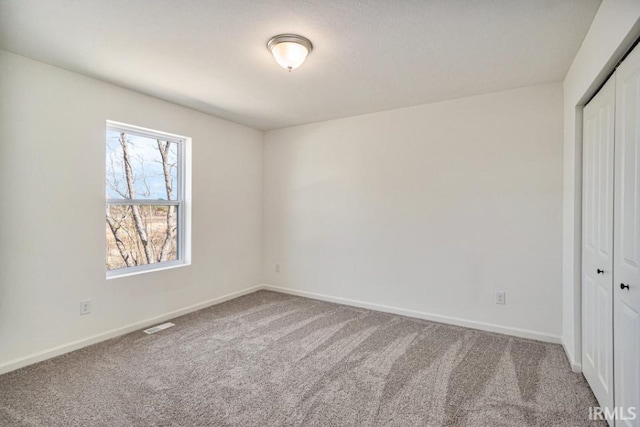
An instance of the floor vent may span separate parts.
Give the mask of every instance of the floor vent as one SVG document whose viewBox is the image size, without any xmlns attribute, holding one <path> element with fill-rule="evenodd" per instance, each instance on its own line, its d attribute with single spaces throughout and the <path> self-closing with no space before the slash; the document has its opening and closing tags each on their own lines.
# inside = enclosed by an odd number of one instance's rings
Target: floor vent
<svg viewBox="0 0 640 427">
<path fill-rule="evenodd" d="M 174 326 L 176 326 L 172 323 L 168 322 L 145 330 L 143 331 L 147 334 L 152 334 Z"/>
</svg>

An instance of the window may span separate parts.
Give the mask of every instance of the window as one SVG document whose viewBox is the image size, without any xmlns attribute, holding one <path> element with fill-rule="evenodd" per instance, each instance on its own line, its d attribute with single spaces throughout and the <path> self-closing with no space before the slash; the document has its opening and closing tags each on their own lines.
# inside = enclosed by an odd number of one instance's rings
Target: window
<svg viewBox="0 0 640 427">
<path fill-rule="evenodd" d="M 105 177 L 106 211 L 106 265 L 107 277 L 111 277 L 187 264 L 187 214 L 185 202 L 186 150 L 187 138 L 107 121 L 106 140 L 106 173 Z"/>
</svg>

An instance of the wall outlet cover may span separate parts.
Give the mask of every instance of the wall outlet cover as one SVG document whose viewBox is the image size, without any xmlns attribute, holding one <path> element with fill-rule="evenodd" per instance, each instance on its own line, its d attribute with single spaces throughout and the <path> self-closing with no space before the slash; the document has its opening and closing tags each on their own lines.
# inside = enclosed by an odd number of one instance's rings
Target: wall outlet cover
<svg viewBox="0 0 640 427">
<path fill-rule="evenodd" d="M 80 302 L 80 315 L 83 315 L 90 314 L 91 310 L 91 301 L 89 300 L 84 300 Z"/>
</svg>

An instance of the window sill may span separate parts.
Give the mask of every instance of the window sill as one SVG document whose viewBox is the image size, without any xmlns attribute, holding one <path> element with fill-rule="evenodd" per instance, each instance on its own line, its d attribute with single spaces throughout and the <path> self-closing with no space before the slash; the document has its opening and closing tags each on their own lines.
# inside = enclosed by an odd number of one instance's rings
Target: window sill
<svg viewBox="0 0 640 427">
<path fill-rule="evenodd" d="M 190 261 L 171 261 L 169 262 L 165 262 L 161 264 L 150 264 L 142 266 L 131 267 L 107 271 L 106 274 L 106 279 L 108 280 L 132 276 L 148 273 L 173 269 L 192 265 Z"/>
</svg>

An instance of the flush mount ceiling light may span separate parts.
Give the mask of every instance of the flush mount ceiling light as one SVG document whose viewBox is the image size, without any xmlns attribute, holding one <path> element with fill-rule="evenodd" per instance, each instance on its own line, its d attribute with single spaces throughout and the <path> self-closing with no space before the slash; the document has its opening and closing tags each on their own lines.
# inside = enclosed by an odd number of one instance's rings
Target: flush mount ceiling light
<svg viewBox="0 0 640 427">
<path fill-rule="evenodd" d="M 297 68 L 302 65 L 313 48 L 312 44 L 307 38 L 293 34 L 281 34 L 271 38 L 267 44 L 267 47 L 274 57 L 277 63 L 282 67 L 290 71 Z"/>
</svg>

